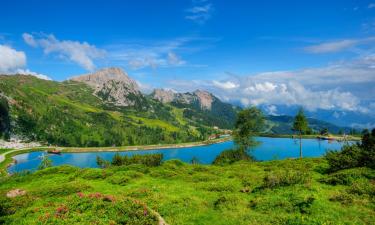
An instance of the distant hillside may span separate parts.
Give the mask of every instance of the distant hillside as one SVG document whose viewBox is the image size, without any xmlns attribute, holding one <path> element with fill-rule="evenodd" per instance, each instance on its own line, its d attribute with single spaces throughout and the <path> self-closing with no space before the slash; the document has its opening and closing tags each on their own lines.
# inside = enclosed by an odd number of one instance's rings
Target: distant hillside
<svg viewBox="0 0 375 225">
<path fill-rule="evenodd" d="M 97 73 L 76 77 L 64 82 L 46 81 L 31 76 L 19 75 L 10 76 L 0 75 L 0 112 L 2 116 L 0 121 L 1 135 L 5 133 L 22 137 L 27 139 L 65 146 L 112 146 L 187 142 L 205 140 L 215 129 L 195 120 L 185 117 L 182 109 L 162 103 L 142 94 L 134 82 L 121 70 L 114 68 L 101 70 Z"/>
<path fill-rule="evenodd" d="M 267 118 L 267 132 L 269 133 L 280 134 L 289 134 L 293 132 L 292 129 L 294 118 L 295 117 L 289 116 L 278 116 L 268 115 Z M 327 128 L 330 133 L 336 134 L 340 132 L 341 131 L 345 133 L 349 133 L 351 129 L 351 128 L 346 127 L 342 127 L 320 120 L 312 118 L 308 118 L 309 126 L 314 132 L 320 132 L 322 129 Z"/>
<path fill-rule="evenodd" d="M 183 110 L 184 117 L 195 121 L 198 121 L 208 126 L 217 126 L 221 128 L 233 129 L 233 128 L 237 113 L 240 108 L 227 103 L 222 102 L 222 101 L 210 93 L 202 90 L 197 90 L 191 93 L 190 92 L 184 93 L 177 93 L 170 90 L 156 89 L 150 96 L 154 99 L 159 101 L 163 103 L 167 103 L 173 106 Z"/>
</svg>

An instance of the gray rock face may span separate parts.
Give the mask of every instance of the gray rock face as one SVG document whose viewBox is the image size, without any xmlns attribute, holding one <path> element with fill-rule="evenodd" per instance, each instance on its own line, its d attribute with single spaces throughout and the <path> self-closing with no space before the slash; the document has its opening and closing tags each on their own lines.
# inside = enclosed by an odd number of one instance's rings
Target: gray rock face
<svg viewBox="0 0 375 225">
<path fill-rule="evenodd" d="M 173 91 L 169 90 L 161 89 L 155 89 L 153 93 L 151 95 L 154 99 L 164 103 L 176 102 L 184 104 L 192 104 L 196 102 L 198 102 L 200 106 L 202 109 L 211 110 L 212 105 L 212 101 L 213 103 L 215 97 L 210 93 L 205 91 L 199 90 L 197 90 L 191 93 L 190 92 L 184 93 L 177 93 Z"/>
<path fill-rule="evenodd" d="M 94 94 L 102 99 L 108 103 L 113 104 L 117 106 L 134 106 L 136 97 L 143 96 L 139 89 L 137 83 L 128 76 L 124 71 L 119 68 L 114 68 L 113 67 L 99 70 L 93 73 L 74 77 L 69 80 L 85 83 L 94 89 Z"/>
</svg>

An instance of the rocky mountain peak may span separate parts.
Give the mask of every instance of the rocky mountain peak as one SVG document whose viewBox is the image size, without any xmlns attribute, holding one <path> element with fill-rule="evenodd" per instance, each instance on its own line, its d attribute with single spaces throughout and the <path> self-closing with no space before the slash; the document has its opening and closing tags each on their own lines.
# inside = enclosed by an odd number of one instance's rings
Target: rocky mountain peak
<svg viewBox="0 0 375 225">
<path fill-rule="evenodd" d="M 212 103 L 214 100 L 214 98 L 212 94 L 206 91 L 201 90 L 197 90 L 193 93 L 198 97 L 201 107 L 207 109 L 211 109 Z"/>
<path fill-rule="evenodd" d="M 143 97 L 136 82 L 128 76 L 128 74 L 121 69 L 114 67 L 107 68 L 101 69 L 93 73 L 73 77 L 69 80 L 85 83 L 94 89 L 94 94 L 102 99 L 108 103 L 111 103 L 118 106 L 134 106 L 135 103 L 134 96 L 141 96 Z"/>
<path fill-rule="evenodd" d="M 191 104 L 195 102 L 198 102 L 201 108 L 210 110 L 212 105 L 212 103 L 214 100 L 214 96 L 210 93 L 206 91 L 201 90 L 197 90 L 193 92 L 179 93 L 176 92 L 172 90 L 162 89 L 155 89 L 151 95 L 154 99 L 164 103 L 176 102 L 184 104 Z"/>
</svg>

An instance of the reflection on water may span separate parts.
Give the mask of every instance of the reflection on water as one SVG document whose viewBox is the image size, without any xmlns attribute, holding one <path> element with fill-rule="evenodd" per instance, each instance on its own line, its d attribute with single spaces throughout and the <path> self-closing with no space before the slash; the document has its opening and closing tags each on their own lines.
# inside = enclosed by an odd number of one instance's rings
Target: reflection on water
<svg viewBox="0 0 375 225">
<path fill-rule="evenodd" d="M 179 159 L 185 162 L 191 162 L 192 158 L 195 157 L 203 164 L 208 164 L 212 163 L 216 156 L 222 151 L 233 147 L 233 141 L 215 144 L 207 146 L 202 146 L 185 148 L 173 149 L 130 151 L 120 152 L 120 154 L 125 155 L 141 154 L 160 153 L 164 154 L 164 160 L 175 159 Z M 253 154 L 257 160 L 270 160 L 290 158 L 294 158 L 299 157 L 299 143 L 297 139 L 283 138 L 274 138 L 260 137 L 256 139 L 261 143 L 253 149 Z M 55 166 L 66 164 L 82 167 L 97 167 L 96 162 L 96 156 L 98 155 L 107 160 L 111 160 L 115 152 L 87 152 L 85 153 L 64 153 L 60 155 L 50 155 L 50 158 Z M 309 139 L 303 139 L 303 157 L 318 157 L 323 155 L 328 150 L 339 150 L 344 143 L 336 142 L 337 141 L 329 142 L 325 140 Z M 36 170 L 41 160 L 40 156 L 45 153 L 41 151 L 22 154 L 14 157 L 18 163 L 9 168 L 9 173 L 27 170 Z"/>
</svg>

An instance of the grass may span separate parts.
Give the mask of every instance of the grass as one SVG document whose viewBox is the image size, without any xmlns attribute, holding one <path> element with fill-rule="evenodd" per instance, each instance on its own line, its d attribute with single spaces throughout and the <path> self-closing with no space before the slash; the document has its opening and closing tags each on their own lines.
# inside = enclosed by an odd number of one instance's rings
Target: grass
<svg viewBox="0 0 375 225">
<path fill-rule="evenodd" d="M 106 169 L 83 169 L 67 166 L 49 168 L 30 174 L 19 174 L 9 177 L 2 178 L 0 188 L 2 220 L 7 224 L 35 224 L 48 213 L 54 217 L 51 223 L 61 224 L 78 222 L 79 216 L 87 222 L 95 219 L 96 224 L 109 224 L 110 219 L 118 223 L 124 218 L 116 216 L 120 207 L 125 218 L 133 218 L 136 224 L 155 224 L 155 217 L 146 217 L 138 210 L 147 209 L 157 212 L 170 224 L 315 224 L 375 224 L 375 197 L 374 170 L 360 168 L 342 171 L 336 174 L 326 174 L 327 164 L 323 159 L 317 159 L 287 160 L 251 163 L 241 162 L 225 166 L 191 165 L 175 160 L 168 161 L 157 167 L 148 167 L 137 165 L 114 167 Z M 6 192 L 17 188 L 27 190 L 26 195 L 11 199 L 4 197 Z M 96 212 L 102 213 L 99 219 Z"/>
<path fill-rule="evenodd" d="M 169 132 L 175 132 L 180 130 L 179 128 L 168 123 L 164 121 L 157 119 L 152 119 L 140 117 L 138 117 L 134 115 L 129 115 L 127 116 L 136 121 L 141 121 L 144 126 L 152 127 L 154 128 L 159 127 L 164 129 Z"/>
</svg>

